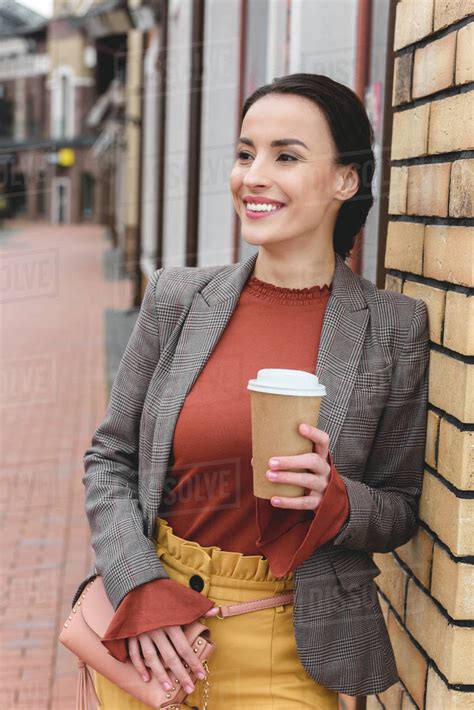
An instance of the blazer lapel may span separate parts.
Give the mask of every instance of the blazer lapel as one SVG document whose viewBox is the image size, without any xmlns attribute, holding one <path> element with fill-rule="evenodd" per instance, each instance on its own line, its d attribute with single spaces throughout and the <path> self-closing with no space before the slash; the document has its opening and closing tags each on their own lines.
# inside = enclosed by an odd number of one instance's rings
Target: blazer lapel
<svg viewBox="0 0 474 710">
<path fill-rule="evenodd" d="M 329 435 L 331 451 L 335 448 L 348 408 L 358 369 L 369 318 L 369 311 L 364 296 L 359 277 L 354 274 L 341 257 L 337 254 L 335 272 L 330 296 L 323 323 L 316 372 L 318 377 L 327 390 L 327 395 L 322 401 L 318 423 L 318 427 Z"/>
<path fill-rule="evenodd" d="M 153 461 L 156 466 L 155 474 L 150 482 L 151 489 L 148 494 L 147 503 L 148 534 L 152 536 L 155 519 L 158 514 L 162 491 L 166 474 L 172 462 L 172 445 L 176 423 L 186 396 L 204 367 L 229 321 L 237 304 L 242 290 L 253 269 L 257 256 L 256 252 L 246 261 L 233 264 L 218 272 L 201 291 L 196 292 L 183 325 L 176 347 L 166 383 L 161 392 L 157 393 L 156 414 L 153 441 Z"/>
<path fill-rule="evenodd" d="M 186 396 L 204 367 L 229 321 L 238 302 L 241 293 L 254 267 L 257 256 L 257 252 L 245 261 L 230 265 L 213 277 L 203 289 L 195 294 L 181 331 L 165 386 L 158 396 L 153 448 L 153 461 L 158 464 L 159 479 L 154 482 L 157 486 L 156 495 L 151 496 L 151 524 L 157 514 L 164 480 L 170 461 L 175 426 Z M 341 257 L 336 256 L 336 265 L 331 292 L 323 324 L 316 373 L 327 389 L 327 395 L 322 402 L 318 427 L 328 433 L 333 451 L 345 418 L 358 367 L 368 320 L 368 311 L 359 280 L 352 272 Z"/>
</svg>

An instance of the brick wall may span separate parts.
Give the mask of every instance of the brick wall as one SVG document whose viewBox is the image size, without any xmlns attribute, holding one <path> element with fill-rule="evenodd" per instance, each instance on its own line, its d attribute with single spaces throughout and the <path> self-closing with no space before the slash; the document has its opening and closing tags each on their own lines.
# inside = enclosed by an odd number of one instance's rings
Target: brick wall
<svg viewBox="0 0 474 710">
<path fill-rule="evenodd" d="M 474 548 L 473 544 L 474 470 L 474 239 L 472 230 L 474 174 L 473 80 L 474 76 L 474 2 L 467 0 L 401 0 L 396 9 L 393 109 L 392 159 L 386 258 L 386 288 L 424 299 L 429 309 L 431 349 L 428 428 L 425 471 L 420 511 L 421 526 L 411 541 L 390 554 L 373 555 L 383 573 L 377 578 L 379 594 L 397 659 L 401 681 L 382 694 L 368 697 L 367 710 L 407 710 L 415 707 L 430 710 L 466 710 L 474 707 L 472 650 L 474 646 Z"/>
</svg>

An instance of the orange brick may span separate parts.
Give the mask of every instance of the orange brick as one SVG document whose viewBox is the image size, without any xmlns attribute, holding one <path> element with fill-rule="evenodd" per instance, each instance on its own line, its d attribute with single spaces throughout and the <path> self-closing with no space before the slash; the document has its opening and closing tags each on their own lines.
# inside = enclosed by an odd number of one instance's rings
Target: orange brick
<svg viewBox="0 0 474 710">
<path fill-rule="evenodd" d="M 402 692 L 402 697 L 401 710 L 418 710 L 418 707 L 413 702 L 406 691 Z"/>
<path fill-rule="evenodd" d="M 474 503 L 472 499 L 458 498 L 444 483 L 427 471 L 425 471 L 422 494 L 420 502 L 419 516 L 450 550 L 456 556 L 471 555 L 471 542 L 474 531 Z"/>
<path fill-rule="evenodd" d="M 461 490 L 474 490 L 474 432 L 470 431 L 463 431 L 443 418 L 440 425 L 439 448 L 437 467 L 440 474 L 456 487 Z"/>
<path fill-rule="evenodd" d="M 425 225 L 417 223 L 399 222 L 389 221 L 388 228 L 385 261 L 385 267 L 406 271 L 416 274 L 421 274 L 423 269 L 423 246 Z"/>
<path fill-rule="evenodd" d="M 474 365 L 458 360 L 447 354 L 432 350 L 430 354 L 429 389 L 429 399 L 431 403 L 452 415 L 464 423 L 471 423 L 474 419 Z"/>
<path fill-rule="evenodd" d="M 441 337 L 444 319 L 446 292 L 445 290 L 436 288 L 417 282 L 406 280 L 404 284 L 403 293 L 413 298 L 420 298 L 427 304 L 429 318 L 430 340 L 441 345 Z"/>
<path fill-rule="evenodd" d="M 474 566 L 460 562 L 455 562 L 440 545 L 436 544 L 434 548 L 431 594 L 446 610 L 452 619 L 459 620 L 470 620 L 474 618 L 474 596 L 472 592 L 474 585 Z"/>
<path fill-rule="evenodd" d="M 389 612 L 388 619 L 388 629 L 391 642 L 393 647 L 399 674 L 402 682 L 419 707 L 423 707 L 424 688 L 427 670 L 427 662 L 423 656 L 413 643 L 410 638 L 407 632 L 396 619 L 392 612 Z"/>
<path fill-rule="evenodd" d="M 426 155 L 428 151 L 428 139 L 430 108 L 430 104 L 427 103 L 415 108 L 395 112 L 393 116 L 391 155 L 392 160 L 406 159 L 419 156 Z"/>
<path fill-rule="evenodd" d="M 378 694 L 378 698 L 383 704 L 383 708 L 399 708 L 400 706 L 403 689 L 399 681 L 391 686 L 386 690 Z"/>
<path fill-rule="evenodd" d="M 426 225 L 425 231 L 423 275 L 429 278 L 433 278 L 441 281 L 468 286 L 474 286 L 474 270 L 473 266 L 474 246 L 474 238 L 472 232 L 468 227 L 460 226 L 436 225 Z"/>
<path fill-rule="evenodd" d="M 441 672 L 452 685 L 456 683 L 463 684 L 470 683 L 472 676 L 471 660 L 472 632 L 470 628 L 455 626 L 449 623 L 426 592 L 418 587 L 414 581 L 410 580 L 408 584 L 406 626 L 414 638 L 424 650 L 428 657 L 432 658 Z M 426 705 L 430 710 L 434 706 Z"/>
<path fill-rule="evenodd" d="M 461 354 L 469 356 L 474 355 L 474 296 L 470 296 L 452 291 L 447 291 L 443 343 L 447 347 Z"/>
<path fill-rule="evenodd" d="M 451 163 L 431 164 L 409 166 L 407 211 L 408 215 L 431 216 L 439 216 L 444 217 L 448 216 L 448 203 Z"/>
<path fill-rule="evenodd" d="M 473 710 L 474 706 L 474 693 L 455 690 L 449 688 L 433 667 L 428 668 L 428 677 L 425 708 L 431 710 Z"/>
<path fill-rule="evenodd" d="M 430 410 L 427 417 L 427 432 L 425 454 L 425 459 L 428 464 L 434 468 L 436 468 L 436 445 L 438 437 L 439 423 L 440 418 L 438 414 Z"/>
<path fill-rule="evenodd" d="M 455 84 L 464 84 L 474 80 L 474 22 L 470 22 L 469 24 L 463 27 L 458 31 L 457 36 L 456 64 L 455 73 Z"/>
<path fill-rule="evenodd" d="M 388 599 L 392 607 L 395 609 L 402 619 L 404 618 L 404 610 L 405 590 L 407 575 L 403 569 L 391 553 L 374 553 L 373 560 L 378 565 L 381 570 L 381 574 L 376 579 L 376 583 L 378 587 L 385 595 Z"/>
<path fill-rule="evenodd" d="M 415 50 L 412 94 L 413 98 L 419 98 L 447 88 L 454 84 L 454 77 L 456 38 L 456 33 L 454 31 L 439 39 L 431 42 L 424 47 Z"/>
<path fill-rule="evenodd" d="M 403 0 L 396 5 L 396 20 L 395 25 L 394 48 L 395 52 L 399 49 L 415 42 L 430 34 L 433 26 L 433 0 L 423 0 L 423 3 L 416 0 Z"/>
<path fill-rule="evenodd" d="M 436 31 L 452 24 L 457 21 L 474 13 L 474 4 L 473 0 L 435 0 L 434 15 L 434 23 L 433 30 Z"/>
<path fill-rule="evenodd" d="M 434 541 L 432 537 L 419 525 L 414 535 L 407 543 L 397 548 L 396 553 L 400 558 L 410 569 L 419 581 L 427 588 L 429 588 L 429 582 Z"/>
<path fill-rule="evenodd" d="M 392 105 L 395 106 L 411 101 L 411 83 L 413 59 L 413 52 L 408 52 L 400 56 L 395 58 L 394 67 L 394 76 L 392 98 Z"/>
<path fill-rule="evenodd" d="M 393 292 L 402 293 L 403 283 L 403 279 L 397 277 L 390 274 L 387 274 L 385 278 L 385 290 L 391 291 Z"/>
<path fill-rule="evenodd" d="M 474 216 L 473 204 L 474 184 L 474 160 L 465 159 L 452 162 L 450 195 L 449 204 L 449 213 L 451 217 L 464 218 L 469 218 Z"/>
<path fill-rule="evenodd" d="M 391 214 L 406 214 L 407 191 L 408 169 L 405 165 L 401 167 L 392 167 L 390 177 L 389 212 Z"/>
<path fill-rule="evenodd" d="M 472 104 L 472 96 L 469 92 L 433 101 L 430 105 L 430 117 L 428 137 L 428 153 L 433 154 L 472 149 L 474 145 L 474 128 Z"/>
</svg>

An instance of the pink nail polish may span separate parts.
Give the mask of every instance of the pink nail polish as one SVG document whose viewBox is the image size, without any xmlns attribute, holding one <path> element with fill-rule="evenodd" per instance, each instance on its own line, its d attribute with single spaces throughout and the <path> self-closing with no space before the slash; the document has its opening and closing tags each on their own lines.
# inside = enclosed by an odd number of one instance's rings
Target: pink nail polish
<svg viewBox="0 0 474 710">
<path fill-rule="evenodd" d="M 163 686 L 165 689 L 165 690 L 169 690 L 173 687 L 172 686 L 169 682 L 165 682 L 164 681 Z"/>
</svg>

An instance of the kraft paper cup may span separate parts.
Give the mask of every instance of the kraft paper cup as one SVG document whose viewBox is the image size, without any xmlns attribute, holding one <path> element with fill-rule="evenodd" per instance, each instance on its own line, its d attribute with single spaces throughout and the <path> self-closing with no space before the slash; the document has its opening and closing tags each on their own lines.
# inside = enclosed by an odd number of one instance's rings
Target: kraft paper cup
<svg viewBox="0 0 474 710">
<path fill-rule="evenodd" d="M 253 467 L 253 491 L 255 496 L 267 499 L 277 495 L 298 497 L 306 494 L 307 489 L 298 485 L 271 482 L 266 477 L 266 472 L 269 468 L 268 461 L 271 457 L 296 455 L 313 452 L 313 442 L 301 435 L 298 430 L 301 423 L 307 423 L 317 426 L 321 400 L 326 394 L 326 388 L 320 384 L 316 375 L 300 370 L 266 368 L 258 371 L 257 378 L 249 380 L 247 388 L 251 393 L 252 445 Z M 298 474 L 308 469 L 294 469 Z"/>
</svg>

